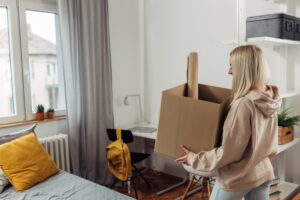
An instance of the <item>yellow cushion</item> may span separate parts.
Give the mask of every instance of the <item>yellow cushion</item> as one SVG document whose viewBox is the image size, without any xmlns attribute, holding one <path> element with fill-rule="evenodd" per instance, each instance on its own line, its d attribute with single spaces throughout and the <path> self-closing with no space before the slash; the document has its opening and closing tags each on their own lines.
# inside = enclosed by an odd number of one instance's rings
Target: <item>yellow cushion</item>
<svg viewBox="0 0 300 200">
<path fill-rule="evenodd" d="M 16 191 L 23 191 L 31 187 L 40 182 L 59 171 L 52 159 L 43 147 L 39 142 L 33 132 L 29 134 L 24 136 L 7 143 L 0 145 L 0 166 L 6 176 L 10 182 L 14 187 Z"/>
</svg>

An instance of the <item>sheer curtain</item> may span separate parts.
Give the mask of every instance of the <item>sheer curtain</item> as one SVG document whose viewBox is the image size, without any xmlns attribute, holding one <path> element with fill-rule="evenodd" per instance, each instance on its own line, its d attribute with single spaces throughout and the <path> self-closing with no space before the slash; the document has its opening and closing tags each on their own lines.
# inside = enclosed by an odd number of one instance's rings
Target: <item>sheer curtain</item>
<svg viewBox="0 0 300 200">
<path fill-rule="evenodd" d="M 106 135 L 106 128 L 113 127 L 112 80 L 112 74 L 110 52 L 108 16 L 108 0 L 59 0 L 58 4 L 59 10 L 62 45 L 62 51 L 64 68 L 66 91 L 70 144 L 71 158 L 72 167 L 74 173 L 90 180 L 102 184 L 107 184 L 111 181 L 111 177 L 108 171 L 106 162 L 105 149 L 108 143 Z"/>
</svg>

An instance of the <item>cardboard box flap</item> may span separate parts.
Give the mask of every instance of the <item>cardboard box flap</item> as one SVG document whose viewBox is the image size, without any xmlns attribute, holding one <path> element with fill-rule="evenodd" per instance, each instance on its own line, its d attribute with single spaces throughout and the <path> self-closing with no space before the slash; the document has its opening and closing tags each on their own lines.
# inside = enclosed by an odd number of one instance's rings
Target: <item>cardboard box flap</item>
<svg viewBox="0 0 300 200">
<path fill-rule="evenodd" d="M 163 95 L 164 93 L 167 94 L 179 96 L 186 96 L 187 85 L 185 84 L 181 84 L 183 85 L 180 85 L 176 87 L 168 89 L 163 91 Z"/>
<path fill-rule="evenodd" d="M 231 90 L 228 89 L 211 86 L 200 84 L 199 85 L 199 99 L 211 102 L 219 103 L 219 104 L 226 100 L 230 94 Z"/>
<path fill-rule="evenodd" d="M 230 94 L 231 90 L 229 89 L 222 88 L 211 86 L 206 85 L 202 84 L 198 84 L 199 94 L 199 99 L 206 101 L 217 103 L 219 104 L 226 100 Z M 163 91 L 163 93 L 165 93 L 178 96 L 183 96 L 187 97 L 187 84 L 183 84 L 176 87 Z"/>
</svg>

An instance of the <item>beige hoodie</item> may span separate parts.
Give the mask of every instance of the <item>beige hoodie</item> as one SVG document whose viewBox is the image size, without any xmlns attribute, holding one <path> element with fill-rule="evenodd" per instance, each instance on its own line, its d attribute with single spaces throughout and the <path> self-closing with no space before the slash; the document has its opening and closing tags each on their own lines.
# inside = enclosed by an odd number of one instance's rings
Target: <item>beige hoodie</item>
<svg viewBox="0 0 300 200">
<path fill-rule="evenodd" d="M 273 168 L 270 159 L 276 154 L 278 137 L 277 136 L 278 131 L 277 122 L 277 112 L 281 104 L 281 99 L 279 98 L 277 86 L 267 86 L 266 92 L 251 91 L 245 96 L 233 102 L 223 126 L 223 137 L 222 146 L 206 152 L 200 152 L 196 154 L 192 152 L 189 152 L 187 162 L 195 169 L 201 171 L 212 171 L 217 169 L 217 183 L 220 188 L 229 191 L 239 191 L 251 189 L 260 185 L 265 182 L 273 179 L 274 175 Z"/>
</svg>

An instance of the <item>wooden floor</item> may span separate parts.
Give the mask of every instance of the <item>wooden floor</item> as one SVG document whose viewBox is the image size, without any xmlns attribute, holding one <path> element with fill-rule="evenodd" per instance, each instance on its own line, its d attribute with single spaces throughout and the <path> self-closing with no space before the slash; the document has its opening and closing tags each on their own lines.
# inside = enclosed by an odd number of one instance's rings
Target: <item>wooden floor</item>
<svg viewBox="0 0 300 200">
<path fill-rule="evenodd" d="M 135 178 L 135 183 L 138 194 L 138 199 L 143 200 L 151 200 L 155 199 L 160 200 L 173 200 L 182 195 L 184 191 L 187 184 L 171 191 L 160 196 L 156 196 L 156 192 L 157 192 L 181 181 L 182 179 L 176 177 L 161 173 L 152 170 L 148 170 L 144 175 L 149 182 L 150 182 L 151 187 L 149 190 L 144 182 L 140 177 Z M 128 195 L 127 190 L 127 185 L 122 186 L 120 184 L 119 186 L 115 186 L 113 189 L 124 194 L 132 197 L 135 198 L 134 192 L 133 189 L 131 195 Z M 186 199 L 191 200 L 208 200 L 207 196 L 203 198 L 201 196 L 201 192 L 199 192 L 195 194 Z"/>
<path fill-rule="evenodd" d="M 138 194 L 138 199 L 141 200 L 155 200 L 153 199 L 162 200 L 173 200 L 181 196 L 186 188 L 187 184 L 171 191 L 160 196 L 156 196 L 156 192 L 160 191 L 164 189 L 181 181 L 182 179 L 176 177 L 161 173 L 152 170 L 148 170 L 144 175 L 149 182 L 150 182 L 151 187 L 149 190 L 143 180 L 139 177 L 135 178 L 136 187 Z M 117 185 L 113 189 L 119 192 L 132 197 L 135 198 L 134 192 L 133 189 L 130 195 L 128 195 L 127 190 L 127 185 L 121 186 L 121 184 Z M 208 198 L 206 195 L 203 199 L 201 192 L 198 192 L 187 198 L 189 200 L 208 200 Z M 300 200 L 300 193 L 294 197 L 293 200 Z"/>
</svg>

